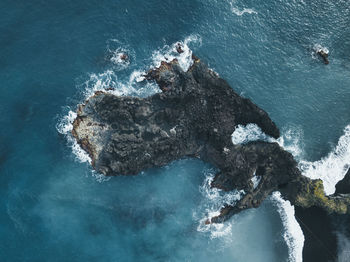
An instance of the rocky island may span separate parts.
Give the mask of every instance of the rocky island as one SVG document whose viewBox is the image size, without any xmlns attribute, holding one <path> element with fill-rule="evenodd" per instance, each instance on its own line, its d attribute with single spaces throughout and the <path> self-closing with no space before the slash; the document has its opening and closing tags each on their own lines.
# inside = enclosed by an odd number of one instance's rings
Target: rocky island
<svg viewBox="0 0 350 262">
<path fill-rule="evenodd" d="M 219 216 L 210 218 L 207 223 L 223 222 L 234 214 L 246 209 L 259 206 L 266 197 L 274 191 L 280 191 L 283 197 L 295 205 L 306 208 L 314 206 L 320 207 L 330 213 L 350 213 L 350 195 L 342 193 L 331 196 L 325 196 L 322 180 L 312 180 L 302 175 L 292 155 L 275 143 L 257 141 L 244 144 L 232 144 L 231 136 L 237 125 L 256 124 L 268 135 L 275 138 L 280 136 L 279 130 L 267 113 L 249 100 L 238 95 L 228 84 L 196 57 L 192 56 L 192 65 L 187 71 L 183 70 L 176 59 L 169 62 L 163 61 L 159 67 L 151 69 L 145 77 L 147 81 L 155 81 L 162 92 L 143 98 L 114 95 L 100 90 L 77 108 L 77 116 L 74 121 L 72 134 L 80 145 L 90 155 L 92 167 L 98 172 L 107 176 L 122 175 L 135 175 L 148 168 L 164 166 L 172 161 L 186 157 L 194 157 L 210 163 L 219 170 L 212 182 L 212 186 L 227 191 L 237 189 L 246 192 L 238 202 L 223 207 Z M 261 178 L 256 186 L 252 181 L 254 175 Z"/>
</svg>

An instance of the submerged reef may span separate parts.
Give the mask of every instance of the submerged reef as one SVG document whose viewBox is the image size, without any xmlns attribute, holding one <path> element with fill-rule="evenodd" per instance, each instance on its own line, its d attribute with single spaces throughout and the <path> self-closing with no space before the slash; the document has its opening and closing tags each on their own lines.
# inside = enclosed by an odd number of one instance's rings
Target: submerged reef
<svg viewBox="0 0 350 262">
<path fill-rule="evenodd" d="M 345 193 L 326 197 L 321 180 L 313 180 L 302 176 L 292 155 L 277 144 L 259 141 L 233 145 L 231 136 L 237 125 L 256 124 L 269 136 L 278 138 L 280 134 L 278 129 L 267 113 L 249 100 L 238 95 L 228 84 L 196 57 L 192 55 L 192 64 L 187 71 L 183 70 L 176 59 L 169 62 L 162 62 L 158 68 L 151 69 L 145 76 L 145 81 L 155 81 L 162 91 L 146 98 L 119 96 L 106 92 L 99 91 L 78 107 L 76 120 L 74 120 L 72 134 L 80 145 L 90 155 L 92 167 L 98 172 L 107 176 L 122 175 L 135 175 L 148 168 L 164 166 L 172 161 L 185 157 L 194 157 L 210 163 L 219 170 L 212 182 L 211 186 L 227 191 L 237 189 L 246 192 L 238 202 L 223 207 L 219 216 L 211 218 L 207 223 L 215 223 L 225 221 L 234 214 L 246 209 L 259 206 L 270 193 L 277 190 L 293 204 L 303 207 L 319 206 L 329 212 L 349 213 L 350 199 Z M 261 178 L 257 185 L 251 181 L 256 176 Z"/>
</svg>

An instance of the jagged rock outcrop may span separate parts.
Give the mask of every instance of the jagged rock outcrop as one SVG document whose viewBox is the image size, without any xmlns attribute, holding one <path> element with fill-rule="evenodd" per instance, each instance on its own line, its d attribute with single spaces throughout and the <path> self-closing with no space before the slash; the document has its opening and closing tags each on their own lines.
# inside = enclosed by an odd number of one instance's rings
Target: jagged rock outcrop
<svg viewBox="0 0 350 262">
<path fill-rule="evenodd" d="M 301 206 L 314 205 L 322 205 L 324 193 L 318 183 L 302 176 L 292 155 L 281 148 L 277 143 L 253 142 L 241 145 L 234 145 L 231 140 L 231 135 L 237 125 L 256 124 L 268 135 L 275 138 L 279 137 L 279 131 L 275 124 L 264 111 L 247 99 L 241 97 L 222 79 L 197 58 L 193 56 L 193 64 L 187 72 L 183 71 L 176 59 L 168 63 L 163 61 L 159 68 L 150 70 L 146 76 L 147 81 L 156 81 L 162 91 L 147 98 L 117 96 L 104 92 L 97 92 L 82 105 L 79 105 L 72 133 L 84 150 L 88 152 L 92 160 L 92 168 L 105 175 L 134 175 L 147 168 L 163 166 L 174 160 L 185 157 L 197 157 L 211 163 L 220 170 L 212 182 L 212 186 L 228 191 L 235 189 L 244 189 L 245 196 L 238 202 L 223 208 L 220 215 L 208 222 L 222 222 L 232 215 L 245 209 L 258 206 L 273 191 L 280 190 L 284 197 Z M 255 174 L 262 178 L 255 188 L 251 180 Z M 319 194 L 319 198 L 313 199 L 312 196 Z"/>
<path fill-rule="evenodd" d="M 336 184 L 336 194 L 350 194 L 350 169 L 349 169 L 344 178 Z"/>
<path fill-rule="evenodd" d="M 350 195 L 340 194 L 329 195 L 329 196 L 325 195 L 323 184 L 322 180 L 318 179 L 314 180 L 303 178 L 304 183 L 298 183 L 298 192 L 295 196 L 294 203 L 299 206 L 304 208 L 308 208 L 314 206 L 321 208 L 325 210 L 329 213 L 344 214 L 350 214 Z"/>
</svg>

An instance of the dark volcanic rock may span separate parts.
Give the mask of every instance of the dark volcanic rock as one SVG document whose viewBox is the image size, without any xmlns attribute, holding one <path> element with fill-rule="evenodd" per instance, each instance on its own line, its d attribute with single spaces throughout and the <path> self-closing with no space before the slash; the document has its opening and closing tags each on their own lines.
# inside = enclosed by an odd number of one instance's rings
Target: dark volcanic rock
<svg viewBox="0 0 350 262">
<path fill-rule="evenodd" d="M 92 160 L 92 167 L 104 175 L 134 175 L 147 168 L 163 166 L 174 160 L 185 157 L 197 157 L 213 164 L 220 170 L 211 186 L 225 190 L 244 189 L 245 195 L 237 204 L 224 207 L 220 215 L 212 219 L 212 222 L 219 222 L 242 210 L 258 206 L 272 191 L 280 190 L 284 197 L 302 206 L 325 205 L 329 203 L 318 195 L 320 191 L 324 197 L 322 185 L 302 176 L 291 154 L 283 150 L 277 143 L 253 142 L 242 145 L 233 145 L 231 135 L 237 125 L 256 124 L 268 135 L 275 138 L 279 137 L 279 130 L 266 113 L 248 99 L 240 97 L 227 83 L 197 58 L 193 56 L 193 64 L 186 73 L 182 70 L 176 59 L 169 63 L 163 61 L 160 67 L 149 71 L 146 77 L 149 81 L 156 81 L 162 92 L 143 99 L 135 97 L 120 97 L 104 92 L 98 92 L 77 109 L 77 117 L 73 124 L 73 135 L 84 150 L 88 152 Z M 255 189 L 251 180 L 255 173 L 262 178 L 259 184 Z"/>
<path fill-rule="evenodd" d="M 337 239 L 336 234 L 334 231 L 334 226 L 332 222 L 333 215 L 329 215 L 326 211 L 322 209 L 317 207 L 307 208 L 295 207 L 295 216 L 303 232 L 305 239 L 303 250 L 303 261 L 307 262 L 309 261 L 326 262 L 337 261 Z"/>
<path fill-rule="evenodd" d="M 317 54 L 322 58 L 324 63 L 327 64 L 329 64 L 328 55 L 329 57 L 328 53 L 321 49 L 322 50 L 317 51 Z"/>
<path fill-rule="evenodd" d="M 349 194 L 350 192 L 350 169 L 349 169 L 344 178 L 336 184 L 336 194 Z"/>
</svg>

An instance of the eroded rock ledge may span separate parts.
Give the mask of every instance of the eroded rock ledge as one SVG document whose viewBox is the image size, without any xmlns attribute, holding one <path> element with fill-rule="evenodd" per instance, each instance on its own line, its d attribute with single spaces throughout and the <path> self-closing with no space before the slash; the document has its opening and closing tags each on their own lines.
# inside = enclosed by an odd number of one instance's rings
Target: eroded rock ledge
<svg viewBox="0 0 350 262">
<path fill-rule="evenodd" d="M 148 168 L 164 166 L 170 162 L 185 157 L 196 157 L 211 163 L 220 170 L 212 181 L 212 186 L 228 191 L 235 189 L 243 189 L 246 193 L 240 201 L 224 207 L 219 216 L 212 218 L 210 222 L 222 222 L 234 214 L 248 208 L 257 207 L 272 192 L 278 190 L 294 204 L 306 207 L 314 205 L 323 207 L 330 212 L 349 212 L 347 199 L 344 195 L 333 198 L 324 196 L 322 181 L 314 181 L 302 176 L 292 155 L 281 148 L 277 143 L 253 142 L 242 145 L 234 145 L 231 140 L 231 135 L 237 125 L 256 124 L 268 135 L 275 138 L 279 137 L 279 130 L 266 112 L 247 99 L 241 97 L 222 79 L 197 58 L 193 56 L 193 64 L 187 72 L 183 71 L 176 59 L 170 62 L 163 62 L 159 68 L 150 70 L 146 76 L 147 81 L 156 81 L 162 91 L 147 98 L 117 96 L 104 92 L 97 92 L 83 104 L 79 105 L 72 133 L 84 150 L 88 152 L 92 160 L 92 165 L 95 170 L 107 176 L 120 175 L 135 175 Z M 256 175 L 262 178 L 255 188 L 251 179 Z"/>
</svg>

